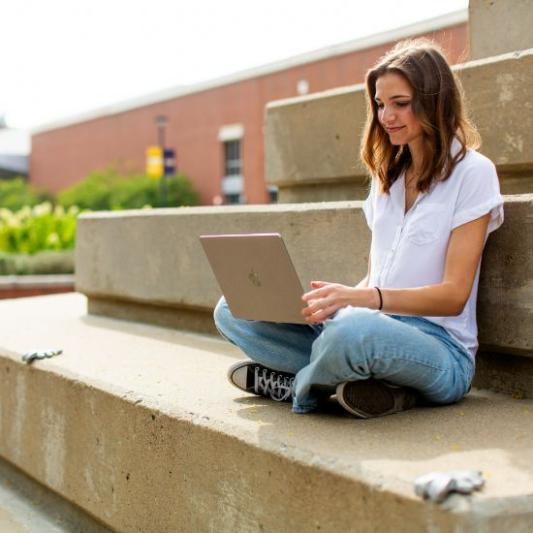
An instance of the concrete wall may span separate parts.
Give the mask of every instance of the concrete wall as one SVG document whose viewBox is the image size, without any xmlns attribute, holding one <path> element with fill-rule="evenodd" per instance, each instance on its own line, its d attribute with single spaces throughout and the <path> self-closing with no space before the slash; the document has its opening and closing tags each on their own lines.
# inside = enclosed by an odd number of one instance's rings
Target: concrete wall
<svg viewBox="0 0 533 533">
<path fill-rule="evenodd" d="M 523 50 L 533 47 L 533 33 L 532 29 L 533 7 L 533 0 L 469 0 L 470 48 L 470 58 L 475 59 L 489 57 L 517 50 Z"/>
<path fill-rule="evenodd" d="M 366 195 L 366 170 L 358 157 L 366 111 L 364 85 L 357 85 L 324 92 L 320 94 L 274 102 L 267 106 L 266 140 L 266 164 L 267 182 L 279 186 L 279 201 L 284 202 L 321 201 L 352 199 L 363 199 Z M 533 114 L 528 108 L 533 81 L 533 49 L 519 53 L 514 53 L 467 63 L 457 68 L 457 72 L 463 83 L 470 113 L 483 138 L 482 152 L 496 163 L 501 180 L 502 193 L 509 194 L 533 191 Z"/>
<path fill-rule="evenodd" d="M 90 296 L 89 307 L 91 312 L 156 323 L 162 325 L 202 331 L 214 331 L 211 312 L 221 294 L 198 239 L 198 235 L 214 233 L 277 232 L 282 234 L 304 286 L 308 286 L 310 280 L 324 278 L 355 284 L 365 275 L 368 261 L 369 232 L 358 204 L 341 202 L 329 205 L 289 205 L 245 207 L 191 208 L 84 215 L 79 219 L 76 258 L 76 289 Z M 324 244 L 336 242 L 330 254 L 323 253 Z"/>
<path fill-rule="evenodd" d="M 200 234 L 223 233 L 278 232 L 283 236 L 304 287 L 313 279 L 324 279 L 354 285 L 366 274 L 370 236 L 359 201 L 338 203 L 216 208 L 190 208 L 83 215 L 79 220 L 76 262 L 76 289 L 89 297 L 89 308 L 93 313 L 120 317 L 200 331 L 213 331 L 211 310 L 221 295 L 198 239 Z M 506 197 L 505 211 L 506 223 L 488 240 L 480 283 L 478 317 L 480 328 L 480 342 L 490 349 L 533 356 L 533 332 L 531 328 L 533 292 L 533 263 L 532 259 L 533 225 L 523 222 L 533 219 L 533 195 Z"/>
</svg>

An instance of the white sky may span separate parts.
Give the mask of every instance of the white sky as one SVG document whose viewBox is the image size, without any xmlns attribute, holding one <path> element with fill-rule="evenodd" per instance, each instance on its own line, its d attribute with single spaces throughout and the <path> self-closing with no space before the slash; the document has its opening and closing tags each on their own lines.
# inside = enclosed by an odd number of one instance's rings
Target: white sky
<svg viewBox="0 0 533 533">
<path fill-rule="evenodd" d="M 0 0 L 0 56 L 1 60 L 0 115 L 5 114 L 10 127 L 28 128 L 116 102 L 174 86 L 196 83 L 317 49 L 406 25 L 468 7 L 468 0 L 136 0 Z"/>
</svg>

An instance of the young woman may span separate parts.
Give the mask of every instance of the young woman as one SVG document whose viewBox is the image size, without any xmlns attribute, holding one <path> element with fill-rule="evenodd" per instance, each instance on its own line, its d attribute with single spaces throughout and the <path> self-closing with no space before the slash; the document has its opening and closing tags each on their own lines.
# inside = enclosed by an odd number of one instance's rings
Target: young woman
<svg viewBox="0 0 533 533">
<path fill-rule="evenodd" d="M 303 295 L 304 315 L 309 325 L 281 324 L 234 319 L 224 299 L 215 308 L 215 323 L 223 336 L 241 348 L 251 360 L 234 364 L 227 373 L 231 382 L 242 390 L 280 400 L 292 400 L 294 413 L 307 413 L 317 408 L 321 399 L 335 393 L 340 404 L 353 415 L 365 418 L 397 412 L 412 407 L 419 399 L 436 404 L 456 403 L 468 392 L 474 372 L 477 346 L 476 301 L 482 252 L 488 235 L 503 223 L 503 210 L 497 174 L 491 161 L 474 150 L 479 146 L 478 134 L 465 115 L 460 86 L 439 49 L 431 41 L 417 40 L 400 43 L 380 60 L 366 75 L 368 117 L 360 154 L 372 177 L 370 191 L 363 208 L 372 236 L 367 276 L 354 287 L 323 281 L 312 281 L 310 292 Z"/>
</svg>

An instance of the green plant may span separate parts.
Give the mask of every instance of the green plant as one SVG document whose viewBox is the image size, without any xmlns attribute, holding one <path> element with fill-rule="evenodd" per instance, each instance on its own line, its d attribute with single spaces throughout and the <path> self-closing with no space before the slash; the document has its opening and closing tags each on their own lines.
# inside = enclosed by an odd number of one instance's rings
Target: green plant
<svg viewBox="0 0 533 533">
<path fill-rule="evenodd" d="M 187 177 L 183 175 L 166 177 L 164 182 L 142 175 L 121 176 L 111 169 L 104 171 L 93 172 L 82 182 L 60 193 L 58 197 L 59 203 L 65 207 L 75 205 L 82 209 L 101 210 L 133 209 L 148 206 L 156 207 L 171 206 L 194 205 L 198 203 L 198 196 Z"/>
<path fill-rule="evenodd" d="M 169 176 L 165 178 L 167 191 L 167 206 L 188 206 L 197 205 L 199 201 L 199 197 L 197 193 L 193 188 L 188 178 L 183 175 L 179 174 L 176 176 Z M 160 203 L 156 204 L 163 207 L 164 201 L 160 193 Z"/>
<path fill-rule="evenodd" d="M 66 212 L 62 206 L 53 207 L 48 201 L 31 208 L 27 206 L 16 212 L 4 208 L 0 209 L 0 251 L 11 253 L 18 253 L 33 254 L 45 250 L 66 250 L 74 248 L 76 227 L 76 218 L 79 212 L 78 207 L 72 207 Z"/>
<path fill-rule="evenodd" d="M 0 275 L 34 275 L 57 274 L 69 274 L 74 273 L 74 250 L 64 250 L 62 251 L 45 251 L 39 252 L 33 255 L 25 254 L 16 254 L 0 252 Z"/>
<path fill-rule="evenodd" d="M 158 190 L 156 181 L 148 177 L 142 176 L 136 176 L 124 180 L 115 186 L 110 192 L 110 204 L 112 209 L 130 209 L 141 208 L 145 206 L 157 206 Z"/>
<path fill-rule="evenodd" d="M 17 211 L 26 206 L 33 206 L 48 200 L 51 201 L 52 199 L 51 195 L 33 188 L 22 176 L 17 178 L 6 180 L 0 180 L 0 207 L 13 211 Z"/>
<path fill-rule="evenodd" d="M 58 198 L 58 203 L 64 207 L 77 206 L 81 209 L 104 210 L 111 209 L 110 200 L 110 191 L 116 186 L 121 177 L 111 170 L 93 172 L 89 176 L 79 183 L 59 193 Z"/>
</svg>

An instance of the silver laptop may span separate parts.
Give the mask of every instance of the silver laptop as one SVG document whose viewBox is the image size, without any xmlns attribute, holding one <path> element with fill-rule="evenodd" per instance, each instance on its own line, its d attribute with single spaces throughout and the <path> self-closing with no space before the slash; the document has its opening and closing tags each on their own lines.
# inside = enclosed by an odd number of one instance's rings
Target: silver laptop
<svg viewBox="0 0 533 533">
<path fill-rule="evenodd" d="M 306 324 L 301 312 L 305 305 L 301 298 L 304 291 L 284 243 L 280 234 L 274 233 L 256 234 L 208 235 L 200 235 L 201 242 L 217 281 L 233 315 L 238 318 L 275 322 Z"/>
</svg>

